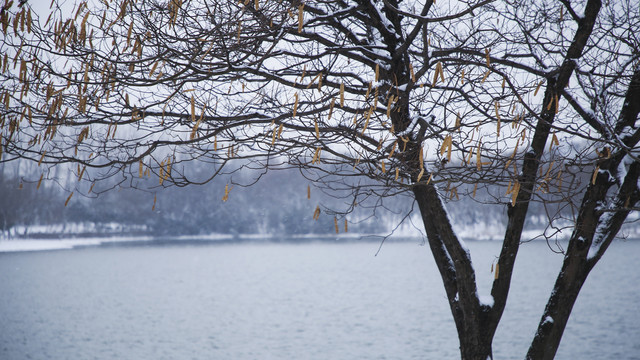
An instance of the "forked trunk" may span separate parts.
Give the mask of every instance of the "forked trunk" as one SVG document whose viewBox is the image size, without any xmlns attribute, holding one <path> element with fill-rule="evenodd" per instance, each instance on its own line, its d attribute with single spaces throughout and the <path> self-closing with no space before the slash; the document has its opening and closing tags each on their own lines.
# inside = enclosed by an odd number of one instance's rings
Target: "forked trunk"
<svg viewBox="0 0 640 360">
<path fill-rule="evenodd" d="M 463 242 L 458 239 L 452 229 L 447 213 L 434 185 L 425 185 L 421 184 L 414 187 L 414 195 L 420 209 L 430 248 L 442 278 L 450 307 L 457 329 L 460 346 L 461 359 L 466 360 L 483 360 L 492 359 L 492 342 L 499 317 L 491 306 L 487 304 L 481 304 L 478 296 L 474 272 L 469 254 Z"/>
</svg>

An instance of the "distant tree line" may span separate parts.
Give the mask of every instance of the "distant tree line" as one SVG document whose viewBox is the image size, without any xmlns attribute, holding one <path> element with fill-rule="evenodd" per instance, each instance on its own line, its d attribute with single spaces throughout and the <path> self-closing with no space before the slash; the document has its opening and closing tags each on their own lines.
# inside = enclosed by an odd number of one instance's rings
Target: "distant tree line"
<svg viewBox="0 0 640 360">
<path fill-rule="evenodd" d="M 67 181 L 37 183 L 33 180 L 38 168 L 23 163 L 21 167 L 4 164 L 0 169 L 0 231 L 5 234 L 12 232 L 18 236 L 60 236 L 66 234 L 34 234 L 30 227 L 37 226 L 44 232 L 48 228 L 58 231 L 69 223 L 90 223 L 95 225 L 94 232 L 115 231 L 106 224 L 118 224 L 116 231 L 159 236 L 168 236 L 222 234 L 261 234 L 277 236 L 324 235 L 335 234 L 336 223 L 330 209 L 343 205 L 344 199 L 327 194 L 311 185 L 294 170 L 276 171 L 263 174 L 259 183 L 252 186 L 242 186 L 243 179 L 253 180 L 254 171 L 246 169 L 235 174 L 234 181 L 237 185 L 228 188 L 225 201 L 225 187 L 230 178 L 218 179 L 198 187 L 158 187 L 156 182 L 148 179 L 129 184 L 114 179 L 100 188 L 94 188 L 89 195 L 71 195 L 65 188 Z M 384 198 L 383 207 L 377 202 L 362 202 L 347 220 L 347 232 L 367 235 L 378 234 L 382 236 L 393 235 L 396 226 L 404 227 L 403 235 L 422 236 L 420 229 L 411 225 L 412 209 L 399 197 Z M 474 198 L 464 197 L 447 199 L 460 205 L 451 208 L 452 222 L 471 229 L 478 227 L 477 238 L 484 239 L 491 235 L 482 233 L 482 228 L 504 226 L 503 207 L 491 203 L 495 196 L 482 191 Z M 527 222 L 529 229 L 545 228 L 549 225 L 546 221 L 549 213 L 569 215 L 566 204 L 533 203 Z M 345 220 L 341 219 L 337 225 L 339 234 L 345 234 Z M 563 229 L 561 221 L 556 227 L 547 229 L 547 233 L 552 234 Z M 314 217 L 317 206 L 322 216 Z M 21 232 L 14 232 L 17 226 Z M 61 180 L 66 177 L 59 173 Z"/>
<path fill-rule="evenodd" d="M 156 188 L 151 180 L 137 182 L 135 190 L 115 180 L 99 189 L 93 189 L 89 195 L 70 195 L 63 183 L 40 183 L 33 181 L 35 169 L 18 171 L 16 167 L 10 167 L 5 164 L 2 168 L 0 179 L 0 228 L 4 234 L 17 226 L 21 228 L 55 226 L 69 223 L 120 224 L 124 228 L 133 228 L 148 234 L 160 236 L 191 235 L 202 235 L 216 233 L 238 235 L 243 234 L 292 235 L 317 234 L 336 234 L 336 223 L 328 208 L 341 200 L 328 197 L 306 183 L 304 179 L 293 171 L 274 172 L 264 175 L 258 185 L 225 187 L 226 182 L 221 179 L 193 188 Z M 346 232 L 373 233 L 383 233 L 389 230 L 386 224 L 395 222 L 394 214 L 388 211 L 375 214 L 364 207 L 362 211 L 354 213 L 347 225 Z M 345 233 L 345 222 L 342 218 L 338 224 L 338 233 Z M 313 217 L 317 206 L 323 216 Z M 238 172 L 236 179 L 244 177 Z"/>
</svg>

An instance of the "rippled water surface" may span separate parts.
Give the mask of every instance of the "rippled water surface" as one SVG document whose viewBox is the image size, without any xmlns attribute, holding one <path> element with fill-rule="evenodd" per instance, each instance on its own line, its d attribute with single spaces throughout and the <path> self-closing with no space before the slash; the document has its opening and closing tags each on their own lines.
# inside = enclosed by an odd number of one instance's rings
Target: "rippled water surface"
<svg viewBox="0 0 640 360">
<path fill-rule="evenodd" d="M 452 359 L 459 358 L 457 337 L 439 276 L 427 248 L 415 242 L 386 243 L 377 257 L 378 243 L 318 243 L 300 244 L 211 244 L 176 246 L 97 247 L 65 251 L 0 254 L 0 359 L 13 359 Z M 640 241 L 615 242 L 590 276 L 575 307 L 558 354 L 557 359 L 640 359 L 639 270 Z M 523 359 L 561 262 L 561 256 L 550 251 L 545 242 L 524 244 L 520 253 L 510 299 L 494 343 L 495 359 Z M 493 242 L 469 242 L 482 292 L 488 292 L 491 263 L 498 254 L 500 244 Z"/>
</svg>

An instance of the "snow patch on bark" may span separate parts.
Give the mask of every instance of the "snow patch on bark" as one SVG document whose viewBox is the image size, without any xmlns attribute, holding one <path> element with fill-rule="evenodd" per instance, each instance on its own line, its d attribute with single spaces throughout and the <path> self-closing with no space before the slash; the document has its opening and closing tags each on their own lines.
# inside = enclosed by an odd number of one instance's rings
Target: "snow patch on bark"
<svg viewBox="0 0 640 360">
<path fill-rule="evenodd" d="M 493 307 L 494 305 L 494 299 L 492 295 L 480 295 L 478 298 L 481 305 L 483 305 L 489 307 Z"/>
</svg>

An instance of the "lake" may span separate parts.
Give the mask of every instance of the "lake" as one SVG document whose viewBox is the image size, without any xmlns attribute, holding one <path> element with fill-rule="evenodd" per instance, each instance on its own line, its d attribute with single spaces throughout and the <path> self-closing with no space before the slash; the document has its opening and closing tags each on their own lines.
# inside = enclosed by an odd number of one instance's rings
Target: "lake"
<svg viewBox="0 0 640 360">
<path fill-rule="evenodd" d="M 427 247 L 418 241 L 386 242 L 377 256 L 378 242 L 241 243 L 237 244 L 197 243 L 102 246 L 60 251 L 0 253 L 0 359 L 411 359 L 459 359 L 457 336 L 440 278 Z M 616 241 L 590 275 L 577 302 L 556 359 L 640 359 L 640 300 L 639 241 Z M 544 241 L 522 244 L 506 311 L 493 343 L 495 359 L 523 359 L 533 335 L 562 260 Z M 491 264 L 499 252 L 500 242 L 468 242 L 477 272 L 481 294 L 490 292 Z"/>
</svg>

